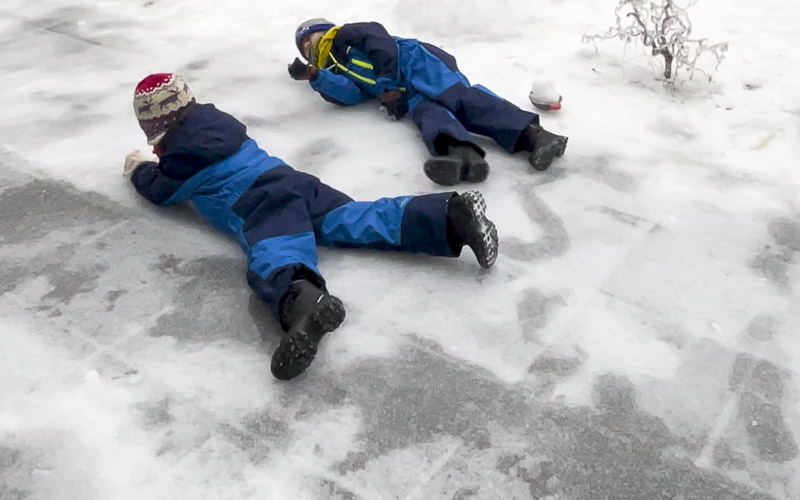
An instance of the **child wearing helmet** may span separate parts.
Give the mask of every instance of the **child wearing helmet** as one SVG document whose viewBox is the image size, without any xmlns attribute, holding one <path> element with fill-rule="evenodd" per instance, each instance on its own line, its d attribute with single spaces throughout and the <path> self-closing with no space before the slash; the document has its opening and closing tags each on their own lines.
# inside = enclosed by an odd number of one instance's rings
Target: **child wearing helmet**
<svg viewBox="0 0 800 500">
<path fill-rule="evenodd" d="M 295 32 L 296 45 L 307 63 L 296 58 L 289 68 L 290 76 L 296 80 L 306 80 L 325 100 L 343 106 L 353 105 L 371 98 L 378 98 L 390 116 L 398 120 L 409 112 L 433 158 L 425 162 L 424 171 L 431 180 L 442 185 L 454 185 L 462 181 L 481 182 L 487 177 L 489 169 L 483 149 L 473 140 L 472 133 L 490 137 L 509 153 L 528 152 L 530 164 L 537 170 L 547 170 L 555 157 L 565 154 L 568 137 L 556 135 L 541 127 L 538 115 L 521 109 L 480 85 L 472 85 L 458 69 L 455 58 L 440 48 L 417 40 L 391 36 L 381 24 L 374 22 L 356 23 L 337 26 L 325 19 L 317 18 L 302 23 Z"/>
<path fill-rule="evenodd" d="M 247 280 L 252 289 L 269 306 L 285 333 L 271 360 L 272 375 L 281 380 L 292 379 L 308 368 L 324 335 L 338 328 L 346 314 L 342 301 L 327 292 L 326 282 L 317 266 L 317 245 L 404 251 L 449 257 L 458 257 L 463 246 L 470 246 L 482 268 L 491 268 L 497 256 L 498 243 L 495 225 L 485 216 L 485 204 L 479 192 L 449 193 L 379 199 L 373 202 L 359 202 L 321 182 L 318 178 L 295 170 L 259 147 L 247 134 L 245 125 L 210 104 L 199 104 L 188 85 L 178 75 L 163 73 L 146 76 L 137 86 L 134 95 L 134 112 L 156 156 L 151 158 L 136 150 L 125 158 L 124 172 L 139 193 L 156 205 L 173 205 L 191 201 L 199 214 L 213 226 L 236 239 L 247 256 Z"/>
</svg>

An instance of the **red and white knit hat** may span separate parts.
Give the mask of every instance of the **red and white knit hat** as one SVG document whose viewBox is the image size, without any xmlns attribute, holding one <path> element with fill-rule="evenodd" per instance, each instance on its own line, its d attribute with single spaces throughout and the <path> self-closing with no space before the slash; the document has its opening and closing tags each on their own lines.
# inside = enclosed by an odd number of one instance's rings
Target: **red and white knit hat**
<svg viewBox="0 0 800 500">
<path fill-rule="evenodd" d="M 134 110 L 140 126 L 146 135 L 150 145 L 158 144 L 165 135 L 170 126 L 179 118 L 182 109 L 195 101 L 195 97 L 188 85 L 180 76 L 169 73 L 147 75 L 137 86 L 134 95 Z"/>
</svg>

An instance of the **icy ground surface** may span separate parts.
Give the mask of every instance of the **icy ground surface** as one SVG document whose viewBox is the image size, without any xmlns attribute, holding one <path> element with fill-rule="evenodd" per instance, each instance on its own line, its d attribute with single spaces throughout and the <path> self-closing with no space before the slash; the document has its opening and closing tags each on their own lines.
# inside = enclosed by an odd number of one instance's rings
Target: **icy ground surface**
<svg viewBox="0 0 800 500">
<path fill-rule="evenodd" d="M 696 35 L 731 42 L 729 57 L 711 84 L 699 76 L 671 93 L 662 88 L 642 51 L 610 41 L 595 48 L 580 44 L 581 34 L 602 32 L 613 20 L 613 2 L 432 0 L 315 2 L 235 0 L 2 0 L 0 9 L 0 496 L 3 500 L 232 499 L 496 499 L 623 500 L 800 499 L 800 175 L 798 171 L 800 100 L 797 88 L 800 4 L 790 1 L 705 0 L 695 7 Z M 296 56 L 291 34 L 301 20 L 322 15 L 339 22 L 379 19 L 393 32 L 437 43 L 455 54 L 467 75 L 527 109 L 531 81 L 553 79 L 565 98 L 563 111 L 541 118 L 546 126 L 571 137 L 568 155 L 545 174 L 487 144 L 493 171 L 483 189 L 503 245 L 496 269 L 482 274 L 468 254 L 457 260 L 351 251 L 322 251 L 320 268 L 348 308 L 348 320 L 326 343 L 309 373 L 293 383 L 277 383 L 269 374 L 268 359 L 278 340 L 277 326 L 245 285 L 243 257 L 232 243 L 205 228 L 187 209 L 160 210 L 140 201 L 121 175 L 124 154 L 147 146 L 130 109 L 133 86 L 148 72 L 175 71 L 184 74 L 198 96 L 242 118 L 254 138 L 273 154 L 360 199 L 434 191 L 420 169 L 426 153 L 411 122 L 392 123 L 373 103 L 340 111 L 286 76 L 286 64 Z"/>
</svg>

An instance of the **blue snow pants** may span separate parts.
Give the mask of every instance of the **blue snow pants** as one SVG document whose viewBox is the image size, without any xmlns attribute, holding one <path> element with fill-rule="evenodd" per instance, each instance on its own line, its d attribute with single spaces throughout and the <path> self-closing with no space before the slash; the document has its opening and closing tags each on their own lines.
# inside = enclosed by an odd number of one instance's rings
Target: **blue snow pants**
<svg viewBox="0 0 800 500">
<path fill-rule="evenodd" d="M 452 257 L 457 256 L 460 251 L 452 249 L 447 237 L 446 208 L 454 193 L 385 198 L 369 202 L 357 201 L 321 182 L 317 177 L 281 165 L 262 174 L 234 205 L 233 210 L 243 218 L 242 235 L 248 255 L 248 284 L 270 307 L 280 322 L 280 301 L 294 279 L 300 276 L 314 281 L 324 289 L 325 282 L 317 266 L 317 245 L 339 247 L 405 251 Z"/>
<path fill-rule="evenodd" d="M 400 54 L 400 69 L 403 79 L 409 83 L 407 90 L 410 114 L 421 133 L 424 141 L 430 152 L 435 155 L 447 154 L 446 145 L 452 141 L 472 144 L 479 149 L 469 132 L 493 138 L 506 152 L 515 153 L 517 141 L 525 127 L 531 123 L 538 123 L 538 115 L 521 109 L 480 85 L 472 86 L 468 80 L 458 69 L 454 58 L 438 48 L 412 40 L 398 40 Z"/>
<path fill-rule="evenodd" d="M 440 256 L 457 257 L 461 248 L 451 248 L 447 233 L 447 208 L 453 192 L 419 196 L 407 196 L 359 202 L 323 183 L 316 177 L 293 169 L 258 147 L 255 141 L 248 139 L 234 155 L 203 169 L 184 182 L 164 204 L 171 205 L 191 200 L 199 214 L 218 229 L 236 238 L 248 258 L 247 282 L 260 298 L 265 301 L 280 322 L 280 302 L 294 278 L 309 279 L 324 289 L 325 282 L 317 266 L 317 245 L 417 252 Z"/>
</svg>

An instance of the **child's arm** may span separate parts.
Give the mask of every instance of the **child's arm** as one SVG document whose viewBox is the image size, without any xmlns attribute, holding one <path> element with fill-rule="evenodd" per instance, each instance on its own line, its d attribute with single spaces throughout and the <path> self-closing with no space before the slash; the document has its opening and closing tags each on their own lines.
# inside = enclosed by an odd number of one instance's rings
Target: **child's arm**
<svg viewBox="0 0 800 500">
<path fill-rule="evenodd" d="M 368 98 L 356 84 L 345 76 L 336 74 L 326 69 L 319 69 L 310 64 L 302 62 L 299 58 L 295 58 L 294 62 L 288 66 L 289 75 L 294 79 L 300 81 L 308 80 L 313 89 L 323 97 L 326 101 L 343 106 L 353 105 L 361 102 Z"/>
<path fill-rule="evenodd" d="M 143 162 L 134 170 L 131 176 L 131 180 L 137 192 L 156 205 L 175 204 L 185 200 L 169 200 L 185 182 L 177 180 L 168 177 L 161 172 L 159 168 L 159 164 L 155 162 Z"/>
<path fill-rule="evenodd" d="M 369 97 L 352 81 L 343 75 L 338 75 L 326 69 L 317 70 L 316 77 L 310 81 L 311 87 L 323 97 L 326 101 L 343 106 L 347 106 L 357 104 L 365 100 Z"/>
<path fill-rule="evenodd" d="M 185 200 L 169 200 L 181 186 L 185 182 L 168 177 L 162 173 L 159 167 L 158 158 L 154 156 L 148 156 L 137 149 L 126 156 L 123 175 L 130 178 L 134 186 L 139 193 L 153 203 L 159 205 L 165 205 L 168 200 L 171 205 Z"/>
<path fill-rule="evenodd" d="M 356 48 L 367 54 L 372 60 L 376 77 L 377 94 L 387 90 L 397 90 L 399 85 L 398 56 L 399 50 L 396 42 L 381 24 L 374 22 L 368 23 L 358 23 L 346 24 L 341 27 L 334 38 L 334 45 L 340 47 L 345 51 L 347 46 Z"/>
</svg>

